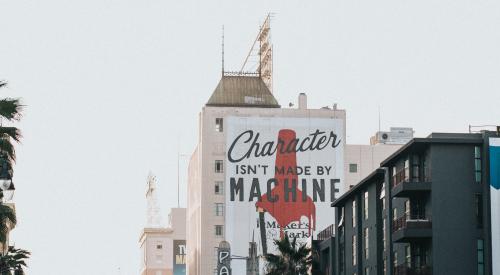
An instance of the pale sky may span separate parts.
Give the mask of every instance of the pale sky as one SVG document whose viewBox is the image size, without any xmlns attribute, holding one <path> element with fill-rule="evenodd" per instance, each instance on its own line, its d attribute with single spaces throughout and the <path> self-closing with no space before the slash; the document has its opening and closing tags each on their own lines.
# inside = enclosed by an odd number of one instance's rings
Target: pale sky
<svg viewBox="0 0 500 275">
<path fill-rule="evenodd" d="M 139 264 L 138 237 L 145 220 L 145 187 L 148 170 L 158 177 L 161 204 L 165 218 L 170 207 L 176 206 L 177 150 L 184 154 L 191 154 L 196 144 L 198 114 L 219 81 L 221 68 L 221 25 L 225 25 L 226 70 L 239 68 L 267 12 L 273 12 L 272 31 L 275 54 L 274 63 L 275 95 L 282 106 L 296 101 L 298 93 L 307 92 L 310 107 L 317 108 L 335 103 L 347 112 L 348 143 L 369 143 L 369 138 L 378 128 L 378 109 L 380 105 L 382 129 L 397 126 L 414 127 L 417 136 L 424 136 L 433 131 L 466 132 L 469 124 L 500 124 L 500 1 L 465 0 L 381 1 L 366 0 L 348 1 L 260 1 L 72 0 L 0 0 L 0 79 L 8 81 L 10 86 L 0 95 L 22 97 L 27 106 L 23 120 L 18 125 L 24 133 L 22 144 L 17 146 L 18 156 L 14 179 L 17 188 L 15 198 L 19 223 L 11 238 L 15 245 L 33 252 L 28 274 L 40 275 L 65 274 L 138 274 Z M 181 205 L 186 206 L 185 186 L 187 158 L 181 160 Z"/>
</svg>

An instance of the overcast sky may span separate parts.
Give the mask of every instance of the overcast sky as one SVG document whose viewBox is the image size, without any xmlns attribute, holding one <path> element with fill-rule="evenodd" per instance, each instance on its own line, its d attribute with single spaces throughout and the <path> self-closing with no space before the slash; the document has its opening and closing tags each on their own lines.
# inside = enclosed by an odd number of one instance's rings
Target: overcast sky
<svg viewBox="0 0 500 275">
<path fill-rule="evenodd" d="M 239 68 L 267 12 L 273 12 L 272 32 L 275 54 L 274 62 L 275 95 L 282 106 L 296 101 L 299 92 L 307 92 L 310 107 L 317 108 L 335 103 L 347 112 L 348 143 L 369 143 L 369 138 L 378 128 L 378 109 L 380 105 L 383 130 L 393 125 L 414 127 L 417 136 L 424 136 L 433 131 L 466 132 L 469 124 L 500 124 L 500 1 L 433 0 L 355 1 L 245 1 L 87 0 L 83 1 L 53 0 L 0 0 L 0 79 L 10 83 L 0 96 L 22 97 L 27 107 L 21 124 L 24 136 L 21 146 L 17 146 L 18 161 L 15 167 L 16 205 L 19 222 L 12 239 L 16 246 L 33 251 L 28 274 L 139 274 L 139 233 L 145 221 L 145 182 L 149 170 L 158 176 L 164 218 L 170 207 L 176 206 L 177 153 L 190 154 L 196 145 L 198 113 L 221 78 L 221 25 L 225 25 L 227 70 Z M 181 160 L 181 205 L 185 206 L 185 185 L 187 158 Z"/>
</svg>

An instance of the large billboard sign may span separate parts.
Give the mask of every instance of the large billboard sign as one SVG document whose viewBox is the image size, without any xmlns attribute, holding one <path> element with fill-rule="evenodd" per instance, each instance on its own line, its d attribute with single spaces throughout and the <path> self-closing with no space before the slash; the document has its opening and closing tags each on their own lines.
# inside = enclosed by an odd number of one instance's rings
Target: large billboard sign
<svg viewBox="0 0 500 275">
<path fill-rule="evenodd" d="M 330 118 L 279 118 L 249 117 L 228 117 L 226 135 L 226 212 L 225 216 L 226 232 L 226 239 L 231 245 L 233 255 L 248 256 L 250 242 L 257 242 L 259 254 L 276 253 L 273 241 L 287 235 L 291 238 L 297 237 L 298 241 L 304 243 L 321 230 L 334 223 L 334 212 L 330 205 L 343 191 L 343 153 L 345 141 L 343 120 Z M 245 274 L 245 261 L 234 261 L 232 267 L 234 274 Z"/>
<path fill-rule="evenodd" d="M 173 257 L 173 275 L 185 275 L 186 273 L 186 257 L 187 253 L 186 248 L 186 241 L 184 240 L 173 240 L 173 246 L 174 250 Z"/>
<path fill-rule="evenodd" d="M 494 259 L 500 259 L 500 138 L 490 138 L 489 140 L 490 168 L 490 183 L 491 205 L 491 220 L 492 242 L 492 260 L 493 275 L 500 275 L 500 262 Z"/>
</svg>

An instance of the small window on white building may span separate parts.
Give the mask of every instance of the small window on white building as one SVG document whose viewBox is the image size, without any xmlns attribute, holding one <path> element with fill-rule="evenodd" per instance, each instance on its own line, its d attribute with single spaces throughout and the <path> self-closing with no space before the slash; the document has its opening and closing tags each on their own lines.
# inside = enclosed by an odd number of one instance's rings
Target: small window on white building
<svg viewBox="0 0 500 275">
<path fill-rule="evenodd" d="M 223 237 L 223 225 L 215 225 L 215 235 L 218 237 Z"/>
<path fill-rule="evenodd" d="M 215 173 L 223 173 L 223 161 L 221 160 L 215 160 Z"/>
<path fill-rule="evenodd" d="M 162 244 L 157 244 L 156 247 L 157 249 L 161 250 L 162 248 Z"/>
<path fill-rule="evenodd" d="M 215 203 L 215 215 L 218 216 L 223 216 L 224 214 L 224 204 L 222 203 Z"/>
<path fill-rule="evenodd" d="M 349 166 L 349 172 L 352 173 L 357 173 L 358 167 L 356 163 L 350 163 Z"/>
<path fill-rule="evenodd" d="M 215 130 L 218 132 L 223 132 L 223 118 L 216 118 L 215 123 Z"/>
<path fill-rule="evenodd" d="M 223 193 L 223 182 L 221 181 L 216 181 L 215 184 L 215 194 L 222 195 Z"/>
</svg>

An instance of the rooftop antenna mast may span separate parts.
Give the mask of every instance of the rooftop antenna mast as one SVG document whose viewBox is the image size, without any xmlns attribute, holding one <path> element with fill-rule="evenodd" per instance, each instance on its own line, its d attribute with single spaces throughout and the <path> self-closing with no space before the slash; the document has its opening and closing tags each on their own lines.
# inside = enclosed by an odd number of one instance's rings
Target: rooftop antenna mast
<svg viewBox="0 0 500 275">
<path fill-rule="evenodd" d="M 222 52 L 221 59 L 222 57 L 222 76 L 224 76 L 224 25 L 222 25 Z"/>
<path fill-rule="evenodd" d="M 271 92 L 273 91 L 272 87 L 273 79 L 273 49 L 271 41 L 270 27 L 270 23 L 272 14 L 270 12 L 266 17 L 265 21 L 261 26 L 258 34 L 253 43 L 251 48 L 244 61 L 239 73 L 244 75 L 245 69 L 249 62 L 249 59 L 252 57 L 258 56 L 258 64 L 257 73 Z M 257 54 L 254 53 L 257 51 Z"/>
</svg>

